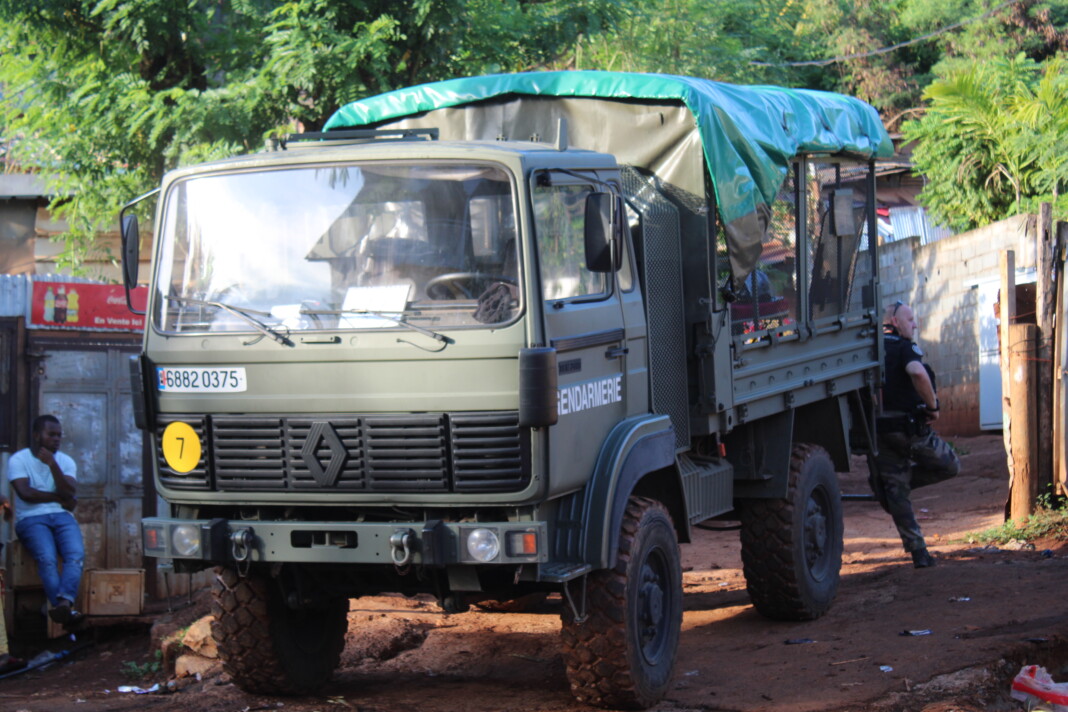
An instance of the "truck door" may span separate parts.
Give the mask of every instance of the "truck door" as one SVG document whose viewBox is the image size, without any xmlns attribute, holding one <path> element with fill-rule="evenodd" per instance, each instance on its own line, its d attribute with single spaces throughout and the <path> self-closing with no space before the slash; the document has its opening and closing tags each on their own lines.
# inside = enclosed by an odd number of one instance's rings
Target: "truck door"
<svg viewBox="0 0 1068 712">
<path fill-rule="evenodd" d="M 585 197 L 591 192 L 604 189 L 570 175 L 551 173 L 551 180 L 536 180 L 532 195 L 547 343 L 558 351 L 558 422 L 550 431 L 549 454 L 555 489 L 584 484 L 595 463 L 602 442 L 615 424 L 627 416 L 634 396 L 628 392 L 628 337 L 618 274 L 595 273 L 586 268 L 584 246 Z M 644 340 L 644 322 L 638 335 Z"/>
</svg>

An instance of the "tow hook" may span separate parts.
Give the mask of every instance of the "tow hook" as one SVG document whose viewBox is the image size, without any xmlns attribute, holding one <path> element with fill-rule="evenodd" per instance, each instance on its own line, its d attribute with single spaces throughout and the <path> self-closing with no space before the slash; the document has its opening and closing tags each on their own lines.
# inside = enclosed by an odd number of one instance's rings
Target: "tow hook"
<svg viewBox="0 0 1068 712">
<path fill-rule="evenodd" d="M 241 528 L 234 531 L 230 534 L 231 548 L 231 553 L 234 560 L 238 565 L 238 571 L 242 576 L 246 574 L 249 568 L 251 561 L 250 555 L 253 542 L 253 537 L 254 533 L 252 528 Z"/>
<path fill-rule="evenodd" d="M 252 538 L 253 532 L 251 528 L 241 528 L 231 533 L 232 555 L 235 561 L 243 562 L 248 559 L 252 542 Z"/>
<path fill-rule="evenodd" d="M 411 562 L 412 556 L 412 545 L 414 538 L 414 532 L 410 529 L 395 531 L 391 536 L 389 541 L 390 545 L 392 561 L 396 567 L 401 568 L 406 566 Z"/>
</svg>

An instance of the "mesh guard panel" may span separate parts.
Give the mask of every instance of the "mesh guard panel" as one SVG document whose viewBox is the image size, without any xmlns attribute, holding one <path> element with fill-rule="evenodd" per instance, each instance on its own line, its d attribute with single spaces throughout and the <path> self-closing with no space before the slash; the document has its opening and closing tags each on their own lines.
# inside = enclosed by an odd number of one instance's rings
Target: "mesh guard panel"
<svg viewBox="0 0 1068 712">
<path fill-rule="evenodd" d="M 641 283 L 645 291 L 651 380 L 651 400 L 654 412 L 669 415 L 675 431 L 677 450 L 688 449 L 690 436 L 687 389 L 685 316 L 683 305 L 683 278 L 679 211 L 657 188 L 654 178 L 643 176 L 632 168 L 622 167 L 623 192 L 643 214 L 641 245 L 636 247 L 640 254 Z"/>
</svg>

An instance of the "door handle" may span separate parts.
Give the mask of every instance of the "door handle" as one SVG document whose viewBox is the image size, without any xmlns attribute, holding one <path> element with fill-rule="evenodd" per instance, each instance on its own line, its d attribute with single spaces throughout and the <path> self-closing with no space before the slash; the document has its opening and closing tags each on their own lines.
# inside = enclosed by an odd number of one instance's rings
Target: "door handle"
<svg viewBox="0 0 1068 712">
<path fill-rule="evenodd" d="M 610 359 L 617 358 L 625 355 L 629 353 L 629 349 L 624 346 L 618 346 L 608 349 L 605 353 L 605 358 Z"/>
</svg>

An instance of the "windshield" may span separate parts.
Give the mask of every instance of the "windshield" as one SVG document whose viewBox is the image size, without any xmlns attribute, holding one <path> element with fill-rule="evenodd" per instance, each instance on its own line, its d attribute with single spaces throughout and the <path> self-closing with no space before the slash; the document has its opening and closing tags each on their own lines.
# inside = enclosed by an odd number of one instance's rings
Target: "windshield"
<svg viewBox="0 0 1068 712">
<path fill-rule="evenodd" d="M 406 323 L 428 328 L 499 325 L 517 317 L 520 301 L 513 189 L 506 171 L 492 166 L 414 163 L 308 167 L 204 176 L 177 182 L 166 195 L 154 317 L 156 327 L 168 332 L 257 331 L 256 325 L 281 330 L 400 328 Z"/>
</svg>

